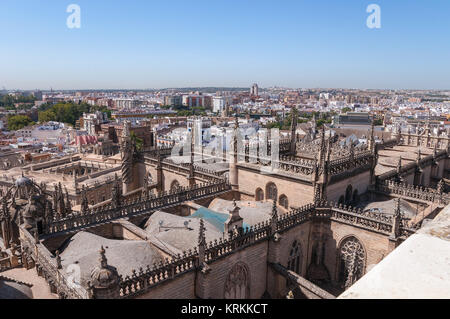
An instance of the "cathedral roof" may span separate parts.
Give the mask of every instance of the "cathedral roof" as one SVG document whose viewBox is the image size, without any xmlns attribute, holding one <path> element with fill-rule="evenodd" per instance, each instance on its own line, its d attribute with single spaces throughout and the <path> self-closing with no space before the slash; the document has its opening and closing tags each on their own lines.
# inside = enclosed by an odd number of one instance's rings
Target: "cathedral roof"
<svg viewBox="0 0 450 319">
<path fill-rule="evenodd" d="M 0 277 L 0 299 L 33 299 L 33 295 L 32 293 L 31 286 L 27 284 L 23 283 L 1 276 Z"/>
<path fill-rule="evenodd" d="M 392 199 L 387 201 L 367 202 L 361 203 L 358 207 L 365 211 L 370 211 L 378 213 L 382 213 L 388 215 L 394 215 L 394 212 L 396 203 L 396 199 Z M 413 218 L 416 214 L 416 208 L 411 204 L 405 200 L 401 199 L 400 201 L 401 207 L 401 211 L 404 216 L 408 218 Z"/>
<path fill-rule="evenodd" d="M 146 223 L 145 231 L 151 235 L 150 241 L 160 248 L 166 247 L 169 253 L 179 253 L 188 249 L 192 249 L 198 245 L 198 237 L 200 225 L 200 217 L 188 216 L 190 217 L 183 217 L 158 211 L 153 214 Z M 223 230 L 218 229 L 214 224 L 207 220 L 205 220 L 206 236 L 206 241 L 209 242 L 223 237 Z M 170 246 L 165 246 L 164 244 L 168 244 Z M 174 248 L 178 251 L 175 251 L 171 248 Z"/>
<path fill-rule="evenodd" d="M 265 222 L 270 219 L 272 211 L 272 202 L 266 202 L 244 201 L 236 201 L 237 205 L 240 209 L 239 214 L 244 220 L 244 227 L 249 226 L 255 225 L 262 222 Z M 223 213 L 228 215 L 228 211 L 233 209 L 233 201 L 224 200 L 224 199 L 217 198 L 210 204 L 209 209 L 220 213 Z"/>
<path fill-rule="evenodd" d="M 70 239 L 70 241 L 60 248 L 60 255 L 63 268 L 73 264 L 79 264 L 81 272 L 81 283 L 84 284 L 91 280 L 92 270 L 97 268 L 99 263 L 99 255 L 98 251 L 100 246 L 105 247 L 105 254 L 109 265 L 115 267 L 118 273 L 124 277 L 132 274 L 133 269 L 138 270 L 141 266 L 144 270 L 148 266 L 152 266 L 154 262 L 158 262 L 163 259 L 161 253 L 147 242 L 143 241 L 127 240 L 115 240 L 109 239 L 87 232 L 79 232 Z M 102 278 L 105 272 L 98 272 L 98 278 Z"/>
</svg>

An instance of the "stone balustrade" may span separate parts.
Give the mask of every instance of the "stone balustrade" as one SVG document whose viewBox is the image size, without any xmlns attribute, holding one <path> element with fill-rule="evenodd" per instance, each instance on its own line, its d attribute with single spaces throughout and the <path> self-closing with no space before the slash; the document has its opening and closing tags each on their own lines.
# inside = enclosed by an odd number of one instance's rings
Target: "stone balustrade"
<svg viewBox="0 0 450 319">
<path fill-rule="evenodd" d="M 397 183 L 391 180 L 387 180 L 383 181 L 378 181 L 375 186 L 374 191 L 382 193 L 388 195 L 396 195 L 409 198 L 414 200 L 419 200 L 431 203 L 437 203 L 441 204 L 446 205 L 450 203 L 450 199 L 448 195 L 444 193 L 439 193 L 436 189 Z"/>
<path fill-rule="evenodd" d="M 43 235 L 54 235 L 66 232 L 72 232 L 110 222 L 122 218 L 131 217 L 149 214 L 155 211 L 179 205 L 186 201 L 192 201 L 211 196 L 216 196 L 224 192 L 230 191 L 231 187 L 227 180 L 222 179 L 218 181 L 195 185 L 194 187 L 182 187 L 172 192 L 164 192 L 158 197 L 151 196 L 147 198 L 140 199 L 136 198 L 123 202 L 120 207 L 116 207 L 111 203 L 84 213 L 83 212 L 62 218 L 57 217 L 52 220 L 46 222 L 44 229 Z"/>
<path fill-rule="evenodd" d="M 211 263 L 241 250 L 246 247 L 271 239 L 275 233 L 282 233 L 292 228 L 314 219 L 326 219 L 352 225 L 357 225 L 361 228 L 388 236 L 392 235 L 392 217 L 387 218 L 380 215 L 366 215 L 360 210 L 332 203 L 324 202 L 317 205 L 310 204 L 293 210 L 286 214 L 278 216 L 276 220 L 269 220 L 241 230 L 231 236 L 217 239 L 204 245 L 204 260 L 200 260 L 199 249 L 195 248 L 184 252 L 171 260 L 167 259 L 159 264 L 154 264 L 152 269 L 149 265 L 146 270 L 133 271 L 133 276 L 121 279 L 120 297 L 125 298 L 130 298 L 147 292 L 156 285 L 173 279 L 180 275 L 197 270 L 202 263 Z M 403 221 L 400 227 L 401 236 L 410 236 L 417 230 L 407 227 L 407 220 Z"/>
<path fill-rule="evenodd" d="M 91 298 L 90 293 L 81 285 L 72 281 L 69 277 L 70 275 L 61 268 L 59 269 L 56 260 L 44 245 L 34 239 L 29 232 L 21 227 L 21 237 L 22 251 L 26 254 L 31 255 L 35 263 L 38 274 L 46 279 L 54 293 L 56 293 L 63 299 L 87 299 Z"/>
</svg>

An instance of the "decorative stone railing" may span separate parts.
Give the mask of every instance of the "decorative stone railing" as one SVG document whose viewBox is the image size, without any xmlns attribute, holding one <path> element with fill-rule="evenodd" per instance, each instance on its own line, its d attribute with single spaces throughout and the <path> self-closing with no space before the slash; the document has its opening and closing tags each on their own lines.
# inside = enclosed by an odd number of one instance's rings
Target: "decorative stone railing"
<svg viewBox="0 0 450 319">
<path fill-rule="evenodd" d="M 336 159 L 329 162 L 328 167 L 328 171 L 330 175 L 337 175 L 347 171 L 352 168 L 365 167 L 371 165 L 375 158 L 374 154 L 369 150 L 358 153 L 342 158 Z"/>
<path fill-rule="evenodd" d="M 391 180 L 384 181 L 378 181 L 375 186 L 374 191 L 383 193 L 389 195 L 396 195 L 409 198 L 413 200 L 414 199 L 432 203 L 436 203 L 446 205 L 450 203 L 450 199 L 448 194 L 443 193 L 439 193 L 436 189 L 410 185 L 397 183 Z"/>
<path fill-rule="evenodd" d="M 21 233 L 21 237 L 22 251 L 31 256 L 35 262 L 38 274 L 43 276 L 50 285 L 56 288 L 56 291 L 61 298 L 68 299 L 90 299 L 90 293 L 80 285 L 75 283 L 71 283 L 68 277 L 68 274 L 64 272 L 62 268 L 58 269 L 56 260 L 43 244 L 42 245 L 39 241 L 38 244 L 28 231 L 21 227 L 20 229 Z"/>
<path fill-rule="evenodd" d="M 337 222 L 351 225 L 388 236 L 392 235 L 393 219 L 379 214 L 365 213 L 350 207 L 324 202 L 317 205 L 310 204 L 303 207 L 297 208 L 288 213 L 278 217 L 274 226 L 271 219 L 246 229 L 242 229 L 238 234 L 234 234 L 231 238 L 220 238 L 206 244 L 204 248 L 204 260 L 199 260 L 198 248 L 191 249 L 171 260 L 167 259 L 158 265 L 154 264 L 152 268 L 148 266 L 146 270 L 133 271 L 133 275 L 121 280 L 120 297 L 129 298 L 146 293 L 156 285 L 173 279 L 188 272 L 197 270 L 201 264 L 211 263 L 232 254 L 245 248 L 271 239 L 275 233 L 282 233 L 292 228 L 316 219 L 326 219 Z M 408 228 L 407 224 L 408 220 L 404 219 L 400 226 L 400 234 L 407 237 L 414 233 L 416 229 Z"/>
<path fill-rule="evenodd" d="M 433 165 L 437 161 L 447 158 L 448 154 L 447 150 L 441 150 L 433 154 L 423 157 L 418 161 L 410 162 L 401 166 L 399 172 L 394 168 L 391 170 L 378 176 L 377 178 L 382 181 L 391 179 L 396 176 L 400 173 L 400 175 L 411 173 L 420 168 L 427 167 Z"/>
<path fill-rule="evenodd" d="M 381 144 L 377 144 L 377 148 L 380 150 L 381 149 L 390 148 L 395 146 L 399 144 L 400 140 L 396 138 L 392 138 L 385 141 Z"/>
<path fill-rule="evenodd" d="M 156 149 L 152 147 L 153 148 L 148 148 L 143 150 L 142 153 L 144 153 L 145 156 L 148 156 L 156 159 L 158 158 L 158 154 L 163 158 L 171 156 L 172 154 L 173 147 L 164 147 Z"/>
<path fill-rule="evenodd" d="M 12 268 L 10 257 L 6 257 L 4 258 L 0 258 L 0 272 L 6 271 Z"/>
<path fill-rule="evenodd" d="M 154 264 L 153 267 L 148 266 L 145 270 L 141 268 L 139 271 L 133 271 L 131 276 L 128 276 L 124 278 L 120 277 L 120 298 L 132 298 L 144 293 L 153 287 L 165 281 L 173 279 L 192 270 L 194 270 L 197 265 L 198 257 L 197 249 L 195 249 L 181 255 L 179 255 L 170 261 L 167 258 L 165 261 L 158 264 Z"/>
<path fill-rule="evenodd" d="M 148 198 L 136 199 L 122 203 L 120 207 L 114 207 L 112 203 L 109 205 L 94 209 L 86 213 L 81 213 L 63 218 L 57 218 L 46 222 L 44 229 L 43 235 L 53 235 L 61 233 L 77 231 L 101 224 L 108 223 L 121 218 L 132 217 L 150 214 L 158 210 L 179 205 L 186 201 L 194 201 L 205 197 L 216 196 L 224 192 L 230 191 L 231 187 L 227 180 L 222 179 L 218 181 L 195 185 L 195 187 L 178 188 L 176 192 L 164 193 L 157 197 L 152 196 Z"/>
</svg>

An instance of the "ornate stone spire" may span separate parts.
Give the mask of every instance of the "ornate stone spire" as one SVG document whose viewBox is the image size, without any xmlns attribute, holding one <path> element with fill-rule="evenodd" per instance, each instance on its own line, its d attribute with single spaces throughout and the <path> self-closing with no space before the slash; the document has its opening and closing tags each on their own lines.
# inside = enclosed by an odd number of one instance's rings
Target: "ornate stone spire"
<svg viewBox="0 0 450 319">
<path fill-rule="evenodd" d="M 207 265 L 205 261 L 206 241 L 206 237 L 205 232 L 206 230 L 204 224 L 204 220 L 200 219 L 199 235 L 198 244 L 198 266 L 202 273 L 205 274 L 209 272 L 210 270 L 209 266 Z"/>
<path fill-rule="evenodd" d="M 7 198 L 5 195 L 2 199 L 2 214 L 1 219 L 5 219 L 3 220 L 9 219 L 10 215 L 9 216 L 9 211 L 7 203 Z"/>
<path fill-rule="evenodd" d="M 204 224 L 204 220 L 202 219 L 200 219 L 199 236 L 198 240 L 198 244 L 199 246 L 206 245 L 206 239 L 205 232 L 206 230 Z"/>
<path fill-rule="evenodd" d="M 296 132 L 297 128 L 298 116 L 296 107 L 295 106 L 292 108 L 291 117 L 292 117 L 291 122 L 291 140 L 290 149 L 291 155 L 295 155 L 296 153 L 296 149 L 297 137 Z"/>
<path fill-rule="evenodd" d="M 115 173 L 115 179 L 113 183 L 112 192 L 112 202 L 114 207 L 120 207 L 121 205 L 122 194 L 120 188 L 119 179 L 117 175 L 117 173 Z"/>
<path fill-rule="evenodd" d="M 355 153 L 353 141 L 350 141 L 349 154 L 350 158 L 352 158 L 353 160 Z"/>
<path fill-rule="evenodd" d="M 371 127 L 371 129 L 368 144 L 368 148 L 373 154 L 375 151 L 375 141 L 374 134 L 375 124 L 375 120 L 372 116 Z"/>
<path fill-rule="evenodd" d="M 437 186 L 437 190 L 438 194 L 443 194 L 445 190 L 445 183 L 443 179 L 441 179 L 438 184 Z"/>
<path fill-rule="evenodd" d="M 401 229 L 400 231 L 402 219 L 401 208 L 401 199 L 399 198 L 396 199 L 396 204 L 395 206 L 393 219 L 392 232 L 391 237 L 395 239 L 396 238 L 398 238 L 401 234 Z"/>
<path fill-rule="evenodd" d="M 81 207 L 81 211 L 83 214 L 88 212 L 89 210 L 89 203 L 87 198 L 87 194 L 86 190 L 85 185 L 82 185 L 82 192 Z"/>
<path fill-rule="evenodd" d="M 91 273 L 91 286 L 95 299 L 115 299 L 119 297 L 119 286 L 120 278 L 116 268 L 109 265 L 108 264 L 103 245 L 100 250 L 99 266 L 94 268 Z"/>
<path fill-rule="evenodd" d="M 78 188 L 77 173 L 75 169 L 73 172 L 73 183 L 75 190 Z"/>
<path fill-rule="evenodd" d="M 130 135 L 130 130 L 131 124 L 128 120 L 124 124 L 123 128 L 121 146 L 121 162 L 122 180 L 125 185 L 132 183 L 132 176 L 133 154 L 133 148 Z M 123 191 L 127 191 L 125 186 Z"/>
<path fill-rule="evenodd" d="M 239 123 L 238 118 L 236 113 L 235 120 L 235 125 L 233 133 L 231 149 L 230 148 L 229 165 L 229 177 L 230 183 L 234 192 L 237 192 L 239 189 L 238 170 L 237 166 L 238 158 L 238 150 L 239 128 Z"/>
<path fill-rule="evenodd" d="M 188 178 L 189 182 L 189 186 L 191 187 L 195 186 L 195 174 L 194 159 L 195 145 L 194 136 L 195 135 L 191 134 L 191 150 L 190 154 L 189 173 Z"/>
<path fill-rule="evenodd" d="M 402 164 L 402 158 L 400 155 L 399 160 L 397 166 L 397 173 L 400 173 L 401 172 Z"/>
<path fill-rule="evenodd" d="M 101 248 L 99 252 L 100 253 L 100 257 L 99 261 L 100 261 L 101 268 L 106 268 L 108 266 L 107 261 L 106 255 L 105 254 L 106 252 L 103 246 L 101 246 Z"/>
<path fill-rule="evenodd" d="M 323 124 L 321 131 L 320 145 L 319 154 L 319 166 L 322 167 L 323 167 L 325 159 L 326 153 L 325 133 L 325 127 Z"/>
<path fill-rule="evenodd" d="M 237 156 L 238 148 L 238 142 L 239 124 L 239 119 L 236 112 L 235 118 L 233 140 L 233 151 L 235 156 Z"/>
<path fill-rule="evenodd" d="M 277 203 L 276 198 L 274 201 L 273 199 L 272 213 L 271 215 L 272 219 L 276 219 L 278 218 L 278 214 Z"/>
<path fill-rule="evenodd" d="M 225 234 L 229 234 L 236 229 L 242 229 L 243 225 L 243 218 L 239 215 L 240 209 L 237 205 L 235 198 L 233 201 L 233 208 L 229 210 L 229 216 L 227 220 L 225 221 L 224 226 L 224 230 Z"/>
<path fill-rule="evenodd" d="M 65 185 L 64 187 L 66 200 L 65 207 L 65 213 L 68 214 L 72 213 L 72 208 L 69 196 L 68 191 Z"/>
</svg>

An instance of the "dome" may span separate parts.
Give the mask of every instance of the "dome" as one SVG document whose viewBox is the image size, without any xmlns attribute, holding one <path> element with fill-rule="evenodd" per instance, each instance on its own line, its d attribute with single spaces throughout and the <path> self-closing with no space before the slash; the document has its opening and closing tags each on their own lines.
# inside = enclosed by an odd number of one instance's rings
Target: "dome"
<svg viewBox="0 0 450 319">
<path fill-rule="evenodd" d="M 100 265 L 92 270 L 91 275 L 91 283 L 94 288 L 110 288 L 116 286 L 119 282 L 119 276 L 116 268 L 108 265 L 107 260 L 105 255 L 105 251 L 103 247 L 101 247 L 100 254 L 101 255 L 100 260 Z"/>
<path fill-rule="evenodd" d="M 16 180 L 15 185 L 18 187 L 31 185 L 32 183 L 32 181 L 28 178 L 24 176 L 22 176 Z"/>
</svg>

